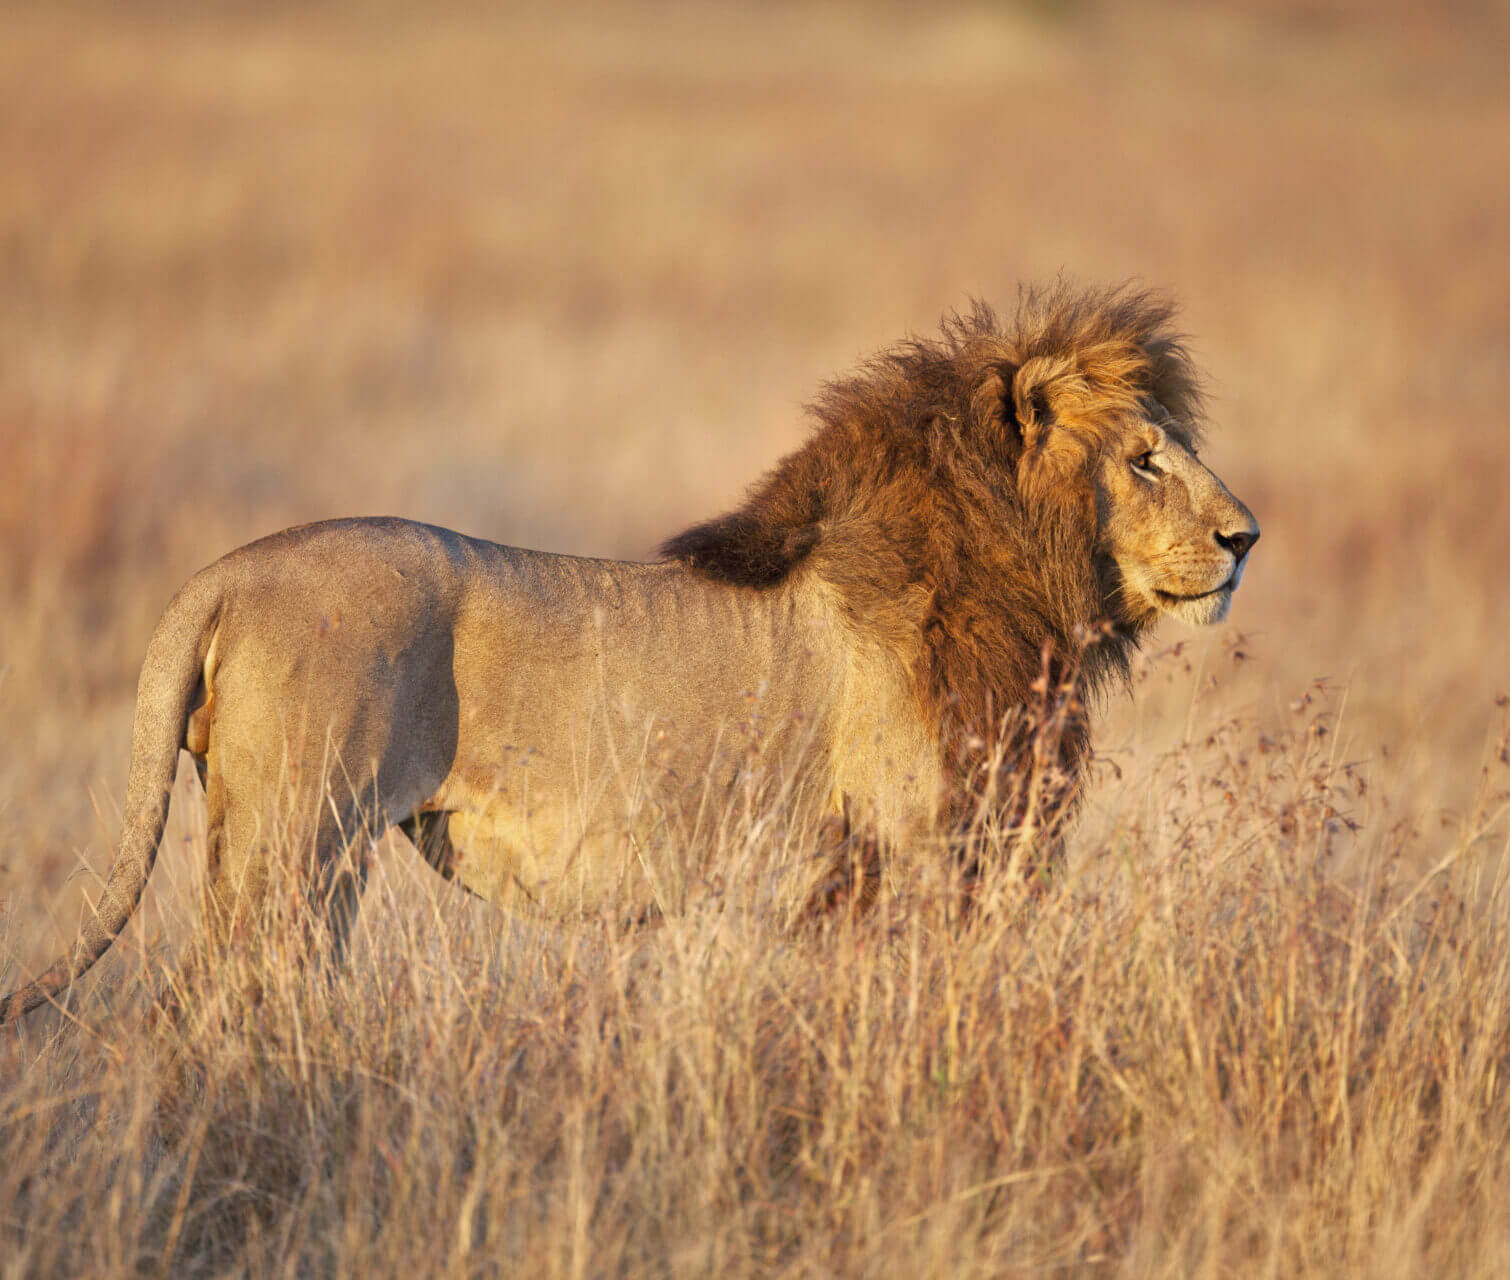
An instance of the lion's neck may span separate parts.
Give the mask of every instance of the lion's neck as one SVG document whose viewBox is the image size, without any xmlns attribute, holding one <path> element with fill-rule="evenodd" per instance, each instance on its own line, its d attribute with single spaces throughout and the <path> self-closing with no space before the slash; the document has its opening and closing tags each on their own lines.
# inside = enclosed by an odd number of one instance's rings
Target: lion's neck
<svg viewBox="0 0 1510 1280">
<path fill-rule="evenodd" d="M 663 551 L 706 576 L 755 590 L 769 589 L 799 574 L 821 577 L 854 628 L 890 647 L 912 672 L 923 707 L 966 737 L 992 738 L 1005 717 L 1028 704 L 1047 662 L 1084 697 L 1125 666 L 1135 637 L 1103 625 L 1104 601 L 1093 560 L 1090 529 L 1073 494 L 1061 510 L 1039 511 L 1031 518 L 1012 492 L 937 472 L 935 461 L 905 432 L 879 446 L 880 434 L 852 421 L 832 424 L 803 449 L 783 460 L 738 510 L 691 528 L 666 544 Z"/>
</svg>

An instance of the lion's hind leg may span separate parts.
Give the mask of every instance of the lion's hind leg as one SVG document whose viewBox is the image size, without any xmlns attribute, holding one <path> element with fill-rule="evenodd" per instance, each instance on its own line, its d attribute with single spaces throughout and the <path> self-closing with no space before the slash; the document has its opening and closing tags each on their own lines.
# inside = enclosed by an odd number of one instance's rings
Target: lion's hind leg
<svg viewBox="0 0 1510 1280">
<path fill-rule="evenodd" d="M 456 881 L 458 854 L 449 834 L 450 812 L 443 810 L 426 810 L 416 812 L 397 825 L 423 859 L 445 879 Z"/>
<path fill-rule="evenodd" d="M 205 945 L 210 953 L 217 956 L 264 925 L 262 918 L 268 904 L 271 830 L 265 830 L 250 796 L 242 795 L 223 770 L 211 767 L 204 776 L 207 808 L 207 864 L 203 904 L 203 929 Z"/>
<path fill-rule="evenodd" d="M 302 954 L 326 952 L 338 963 L 345 957 L 358 916 L 372 848 L 382 822 L 373 818 L 373 806 L 349 795 L 340 803 L 339 783 L 326 787 L 321 797 L 285 795 L 274 805 L 258 787 L 212 766 L 206 776 L 208 868 L 204 886 L 202 936 L 184 972 L 187 980 L 200 965 L 214 970 L 218 981 L 239 974 L 236 982 L 254 1002 L 260 1000 L 272 976 L 269 971 L 291 944 Z"/>
<path fill-rule="evenodd" d="M 312 936 L 322 930 L 334 961 L 344 961 L 360 910 L 361 896 L 366 884 L 372 850 L 380 832 L 375 824 L 367 822 L 358 808 L 352 806 L 343 814 L 332 815 L 331 821 L 322 823 L 315 837 L 312 872 L 305 880 L 306 900 L 310 909 L 303 932 Z"/>
</svg>

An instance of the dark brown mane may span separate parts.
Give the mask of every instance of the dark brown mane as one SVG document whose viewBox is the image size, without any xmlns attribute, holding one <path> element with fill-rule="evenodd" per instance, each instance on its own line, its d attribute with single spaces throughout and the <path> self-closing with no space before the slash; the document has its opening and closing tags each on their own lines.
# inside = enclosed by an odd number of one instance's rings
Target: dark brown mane
<svg viewBox="0 0 1510 1280">
<path fill-rule="evenodd" d="M 1075 669 L 1075 694 L 1124 668 L 1136 631 L 1114 617 L 1106 566 L 1097 563 L 1097 521 L 1090 469 L 1110 428 L 1127 414 L 1168 411 L 1170 430 L 1192 445 L 1198 436 L 1201 405 L 1195 372 L 1172 322 L 1175 307 L 1164 295 L 1127 287 L 1089 291 L 1062 284 L 1021 294 L 1013 321 L 1004 325 L 985 303 L 945 318 L 940 338 L 905 340 L 824 389 L 811 409 L 819 425 L 809 441 L 765 476 L 738 510 L 693 527 L 666 542 L 662 553 L 714 578 L 755 589 L 771 588 L 798 571 L 818 575 L 831 586 L 863 631 L 895 649 L 914 673 L 916 693 L 957 771 L 967 744 L 999 741 L 1003 722 L 1029 704 L 1040 676 Z M 1066 761 L 1076 773 L 1086 745 L 1082 717 L 1067 730 Z"/>
</svg>

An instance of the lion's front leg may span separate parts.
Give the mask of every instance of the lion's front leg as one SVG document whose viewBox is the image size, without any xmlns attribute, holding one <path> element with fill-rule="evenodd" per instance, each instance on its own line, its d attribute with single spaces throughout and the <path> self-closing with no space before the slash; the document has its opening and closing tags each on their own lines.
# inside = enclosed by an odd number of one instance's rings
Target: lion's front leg
<svg viewBox="0 0 1510 1280">
<path fill-rule="evenodd" d="M 843 812 L 828 816 L 820 826 L 818 858 L 827 865 L 824 875 L 809 897 L 802 914 L 805 919 L 832 917 L 843 911 L 853 918 L 867 913 L 878 899 L 881 885 L 882 861 L 880 841 L 873 830 L 853 831 L 847 803 Z"/>
</svg>

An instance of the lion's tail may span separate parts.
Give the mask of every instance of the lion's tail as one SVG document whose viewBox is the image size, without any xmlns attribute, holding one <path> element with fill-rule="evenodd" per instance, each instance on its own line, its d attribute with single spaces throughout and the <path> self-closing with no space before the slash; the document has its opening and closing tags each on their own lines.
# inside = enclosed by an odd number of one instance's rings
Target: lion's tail
<svg viewBox="0 0 1510 1280">
<path fill-rule="evenodd" d="M 122 837 L 101 896 L 70 954 L 62 957 L 37 978 L 0 999 L 0 1026 L 45 1003 L 51 1003 L 105 953 L 133 915 L 153 867 L 166 821 L 180 746 L 184 743 L 191 702 L 197 688 L 216 627 L 221 595 L 215 575 L 206 573 L 191 581 L 168 606 L 149 644 L 138 687 Z"/>
</svg>

